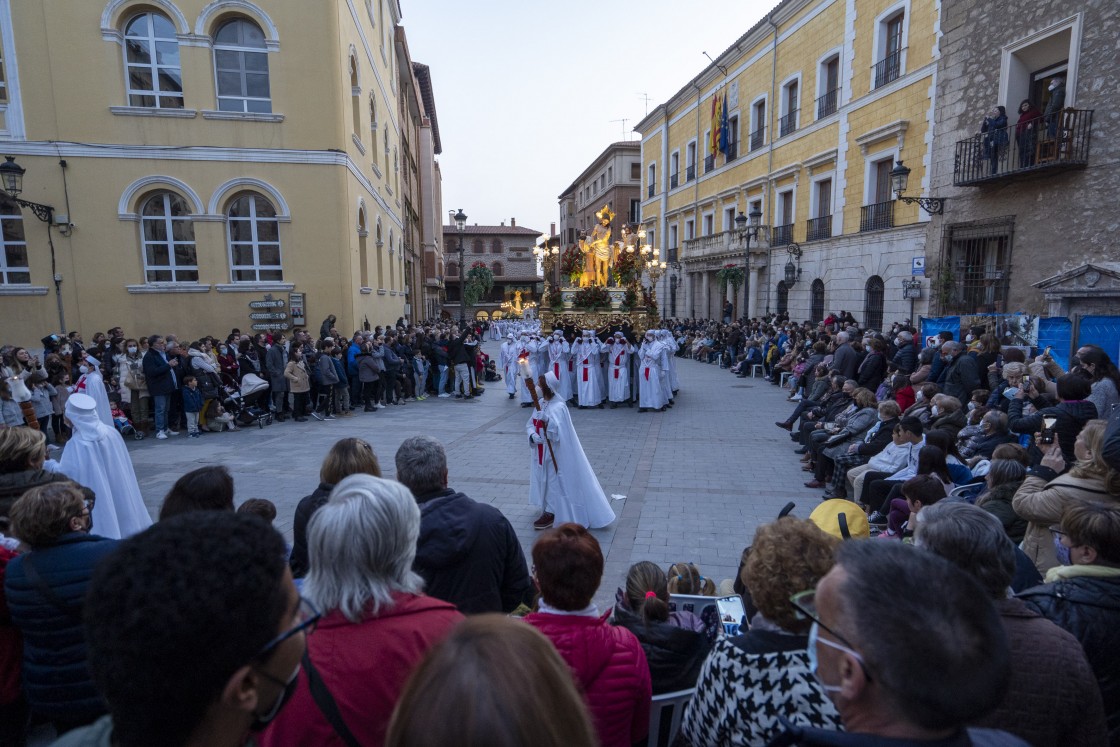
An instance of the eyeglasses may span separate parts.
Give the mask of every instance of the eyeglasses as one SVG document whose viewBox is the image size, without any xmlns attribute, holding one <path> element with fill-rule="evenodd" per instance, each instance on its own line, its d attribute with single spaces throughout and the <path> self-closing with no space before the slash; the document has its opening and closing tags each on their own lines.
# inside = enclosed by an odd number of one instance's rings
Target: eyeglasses
<svg viewBox="0 0 1120 747">
<path fill-rule="evenodd" d="M 277 636 L 264 645 L 254 658 L 254 660 L 261 660 L 266 658 L 280 645 L 285 641 L 301 632 L 308 636 L 314 631 L 322 613 L 306 598 L 300 597 L 300 601 L 296 616 L 298 621 L 293 627 Z"/>
<path fill-rule="evenodd" d="M 872 677 L 861 654 L 856 651 L 854 645 L 842 635 L 822 621 L 815 605 L 815 589 L 795 593 L 790 597 L 790 601 L 796 611 L 795 616 L 799 619 L 806 619 L 810 620 L 834 637 L 844 645 L 843 650 L 853 656 L 859 664 L 868 682 L 872 682 Z M 836 649 L 836 645 L 824 639 L 817 639 Z"/>
</svg>

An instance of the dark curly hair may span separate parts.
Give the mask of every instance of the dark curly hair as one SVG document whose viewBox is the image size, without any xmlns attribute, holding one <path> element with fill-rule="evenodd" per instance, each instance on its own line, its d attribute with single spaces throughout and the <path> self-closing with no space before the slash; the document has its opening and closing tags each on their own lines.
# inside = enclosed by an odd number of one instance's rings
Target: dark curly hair
<svg viewBox="0 0 1120 747">
<path fill-rule="evenodd" d="M 276 635 L 289 604 L 288 589 L 281 583 L 286 566 L 283 538 L 258 517 L 214 512 L 196 512 L 169 518 L 124 541 L 95 570 L 85 607 L 90 672 L 113 717 L 115 742 L 123 747 L 158 745 L 181 746 L 203 718 L 208 707 L 218 699 L 230 675 L 246 664 Z"/>
<path fill-rule="evenodd" d="M 788 516 L 758 527 L 751 547 L 751 551 L 741 575 L 755 605 L 766 618 L 783 629 L 795 633 L 808 632 L 810 621 L 799 619 L 789 599 L 795 593 L 816 588 L 817 583 L 834 565 L 834 550 L 841 540 L 824 532 L 812 522 Z"/>
</svg>

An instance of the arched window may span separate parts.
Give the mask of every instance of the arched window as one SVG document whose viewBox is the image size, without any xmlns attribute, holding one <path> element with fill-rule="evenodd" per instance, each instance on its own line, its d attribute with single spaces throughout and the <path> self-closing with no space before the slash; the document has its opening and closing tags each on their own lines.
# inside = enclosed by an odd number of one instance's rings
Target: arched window
<svg viewBox="0 0 1120 747">
<path fill-rule="evenodd" d="M 30 275 L 27 249 L 21 208 L 5 194 L 0 191 L 0 223 L 2 227 L 0 234 L 0 285 L 30 285 Z"/>
<path fill-rule="evenodd" d="M 145 276 L 146 283 L 177 282 L 198 282 L 198 271 L 195 241 L 189 203 L 176 193 L 168 192 L 158 192 L 147 198 L 141 208 L 141 226 Z"/>
<path fill-rule="evenodd" d="M 495 254 L 501 254 L 503 250 L 503 245 L 501 239 L 496 238 L 491 241 L 491 252 Z"/>
<path fill-rule="evenodd" d="M 349 68 L 352 104 L 353 134 L 360 137 L 361 110 L 360 112 L 360 83 L 358 62 L 356 55 L 351 55 L 349 62 Z"/>
<path fill-rule="evenodd" d="M 364 209 L 360 209 L 358 217 L 358 227 L 360 286 L 362 288 L 369 288 L 368 257 L 367 241 L 368 231 L 366 217 L 366 213 Z"/>
<path fill-rule="evenodd" d="M 866 283 L 865 288 L 864 322 L 865 328 L 878 331 L 882 331 L 883 323 L 885 286 L 882 278 L 876 275 L 869 278 Z"/>
<path fill-rule="evenodd" d="M 379 288 L 384 288 L 384 255 L 382 226 L 379 218 L 378 218 L 375 231 L 376 254 L 377 260 L 377 282 Z"/>
<path fill-rule="evenodd" d="M 371 129 L 373 142 L 373 146 L 376 147 L 376 136 L 378 128 L 378 115 L 376 93 L 371 91 L 369 99 L 369 105 L 371 124 Z"/>
<path fill-rule="evenodd" d="M 485 253 L 485 247 L 484 242 L 480 239 L 475 239 L 472 244 L 472 252 L 478 254 Z"/>
<path fill-rule="evenodd" d="M 458 262 L 452 261 L 447 264 L 446 273 L 446 277 L 453 278 L 458 278 L 459 269 Z"/>
<path fill-rule="evenodd" d="M 788 312 L 788 288 L 784 280 L 777 283 L 777 314 L 784 314 Z"/>
<path fill-rule="evenodd" d="M 501 262 L 494 262 L 492 265 L 492 271 L 493 275 L 497 276 L 501 276 L 503 273 L 503 266 Z"/>
<path fill-rule="evenodd" d="M 278 223 L 273 205 L 260 194 L 246 192 L 235 197 L 231 202 L 227 211 L 227 232 L 229 243 L 232 282 L 278 282 L 283 280 Z"/>
<path fill-rule="evenodd" d="M 129 106 L 168 109 L 182 109 L 184 105 L 179 50 L 175 27 L 167 17 L 157 13 L 143 13 L 132 18 L 126 25 L 124 35 L 124 58 Z"/>
<path fill-rule="evenodd" d="M 226 22 L 219 27 L 214 37 L 214 57 L 217 83 L 218 107 L 221 111 L 272 113 L 268 61 L 264 34 L 258 25 L 244 18 L 236 18 Z"/>
<path fill-rule="evenodd" d="M 824 319 L 825 297 L 825 290 L 823 281 L 818 278 L 813 281 L 811 288 L 811 321 L 815 323 L 822 321 Z"/>
</svg>

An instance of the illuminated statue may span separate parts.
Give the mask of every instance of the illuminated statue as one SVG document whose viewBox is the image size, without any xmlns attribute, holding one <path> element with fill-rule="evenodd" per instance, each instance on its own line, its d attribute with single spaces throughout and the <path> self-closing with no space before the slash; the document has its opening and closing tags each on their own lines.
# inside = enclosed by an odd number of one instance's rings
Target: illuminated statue
<svg viewBox="0 0 1120 747">
<path fill-rule="evenodd" d="M 514 299 L 512 309 L 514 314 L 520 316 L 522 313 L 522 291 L 517 289 L 514 293 Z"/>
<path fill-rule="evenodd" d="M 610 225 L 615 215 L 607 205 L 595 214 L 599 222 L 586 237 L 581 238 L 579 245 L 581 251 L 585 256 L 585 269 L 580 284 L 582 288 L 591 285 L 604 286 L 608 284 L 609 273 L 612 257 L 611 230 Z"/>
</svg>

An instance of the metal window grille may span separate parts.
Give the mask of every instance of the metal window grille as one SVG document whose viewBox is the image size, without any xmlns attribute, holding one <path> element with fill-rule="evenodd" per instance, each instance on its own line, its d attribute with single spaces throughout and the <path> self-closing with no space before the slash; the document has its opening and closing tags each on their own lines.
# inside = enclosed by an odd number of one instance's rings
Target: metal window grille
<svg viewBox="0 0 1120 747">
<path fill-rule="evenodd" d="M 825 290 L 823 281 L 817 279 L 813 281 L 811 288 L 811 321 L 817 323 L 824 320 L 825 295 Z"/>
<path fill-rule="evenodd" d="M 1006 313 L 1009 286 L 1014 229 L 1014 218 L 1006 217 L 988 221 L 948 226 L 944 234 L 941 264 L 934 279 L 936 297 L 943 313 Z"/>
<path fill-rule="evenodd" d="M 871 276 L 865 284 L 864 322 L 867 328 L 874 330 L 881 330 L 883 325 L 885 287 L 882 278 L 878 276 Z"/>
</svg>

